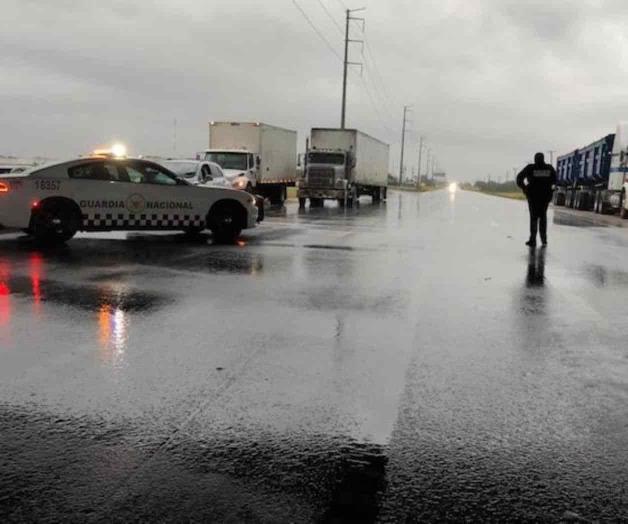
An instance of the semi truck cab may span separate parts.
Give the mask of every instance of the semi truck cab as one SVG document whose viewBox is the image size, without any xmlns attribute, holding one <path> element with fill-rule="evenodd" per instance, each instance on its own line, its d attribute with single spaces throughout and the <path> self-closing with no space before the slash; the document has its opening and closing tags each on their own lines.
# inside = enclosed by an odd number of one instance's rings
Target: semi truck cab
<svg viewBox="0 0 628 524">
<path fill-rule="evenodd" d="M 299 186 L 299 196 L 300 206 L 304 205 L 307 198 L 316 206 L 322 204 L 323 199 L 335 199 L 341 204 L 353 205 L 356 196 L 352 190 L 352 170 L 355 166 L 355 159 L 351 151 L 339 149 L 312 149 L 305 154 L 305 161 L 304 176 Z"/>
<path fill-rule="evenodd" d="M 304 172 L 298 188 L 299 205 L 302 209 L 309 198 L 311 207 L 322 206 L 325 199 L 336 200 L 340 206 L 352 206 L 358 203 L 358 198 L 362 195 L 370 195 L 374 203 L 386 198 L 389 155 L 388 145 L 355 129 L 321 128 L 312 128 L 306 150 Z"/>
<path fill-rule="evenodd" d="M 619 209 L 620 216 L 623 218 L 628 218 L 628 146 L 622 140 L 622 130 L 618 129 L 618 140 L 617 147 L 613 152 L 610 171 L 608 187 L 608 200 L 612 209 Z"/>
</svg>

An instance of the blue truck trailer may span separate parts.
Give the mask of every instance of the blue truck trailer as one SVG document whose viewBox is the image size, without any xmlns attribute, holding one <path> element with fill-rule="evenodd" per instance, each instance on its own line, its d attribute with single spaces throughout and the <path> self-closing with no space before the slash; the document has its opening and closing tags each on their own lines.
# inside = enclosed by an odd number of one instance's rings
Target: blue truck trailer
<svg viewBox="0 0 628 524">
<path fill-rule="evenodd" d="M 554 195 L 554 204 L 598 213 L 611 214 L 619 211 L 622 218 L 628 217 L 628 200 L 626 196 L 628 189 L 628 150 L 626 140 L 628 136 L 628 124 L 619 124 L 616 133 L 607 135 L 585 146 L 558 157 L 557 162 L 557 189 Z"/>
</svg>

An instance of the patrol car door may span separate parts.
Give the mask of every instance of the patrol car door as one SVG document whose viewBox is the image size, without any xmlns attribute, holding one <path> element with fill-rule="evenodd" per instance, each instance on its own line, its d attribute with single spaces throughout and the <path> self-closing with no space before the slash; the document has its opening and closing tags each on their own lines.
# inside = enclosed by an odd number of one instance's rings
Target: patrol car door
<svg viewBox="0 0 628 524">
<path fill-rule="evenodd" d="M 73 197 L 81 209 L 83 217 L 83 227 L 87 230 L 104 230 L 115 229 L 125 210 L 125 201 L 126 187 L 124 170 L 120 169 L 117 161 L 97 159 L 71 166 L 68 170 Z"/>
<path fill-rule="evenodd" d="M 200 200 L 197 188 L 175 177 L 168 171 L 155 163 L 138 160 L 125 162 L 125 168 L 129 181 L 128 186 L 127 205 L 129 229 L 173 229 L 177 230 L 201 226 L 209 209 L 209 204 Z"/>
</svg>

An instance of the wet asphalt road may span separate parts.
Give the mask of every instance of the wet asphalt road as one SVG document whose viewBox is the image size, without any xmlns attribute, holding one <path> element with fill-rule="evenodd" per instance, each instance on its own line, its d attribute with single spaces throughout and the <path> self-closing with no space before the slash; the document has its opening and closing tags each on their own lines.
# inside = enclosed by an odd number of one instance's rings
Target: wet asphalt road
<svg viewBox="0 0 628 524">
<path fill-rule="evenodd" d="M 179 235 L 113 234 L 85 235 L 54 251 L 40 251 L 27 240 L 4 236 L 0 242 L 0 520 L 288 522 L 551 521 L 579 517 L 603 521 L 628 521 L 628 236 L 625 229 L 588 227 L 569 214 L 556 213 L 547 251 L 525 249 L 526 211 L 523 203 L 471 193 L 391 194 L 386 205 L 372 206 L 365 197 L 359 210 L 318 209 L 299 214 L 292 203 L 232 246 L 213 246 L 209 237 L 192 242 Z"/>
</svg>

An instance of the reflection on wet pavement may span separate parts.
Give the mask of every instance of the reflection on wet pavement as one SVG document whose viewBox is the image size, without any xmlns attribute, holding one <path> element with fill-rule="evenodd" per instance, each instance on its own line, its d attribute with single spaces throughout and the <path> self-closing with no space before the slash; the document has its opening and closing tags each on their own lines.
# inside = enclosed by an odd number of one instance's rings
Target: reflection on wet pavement
<svg viewBox="0 0 628 524">
<path fill-rule="evenodd" d="M 126 312 L 149 312 L 163 305 L 171 300 L 169 297 L 155 293 L 128 289 L 123 285 L 112 287 L 103 285 L 91 287 L 73 285 L 62 281 L 40 280 L 38 274 L 33 274 L 29 277 L 16 276 L 3 281 L 4 288 L 7 295 L 20 296 L 29 296 L 37 306 L 47 302 L 69 306 L 88 311 L 100 311 L 102 307 L 114 308 Z"/>
<path fill-rule="evenodd" d="M 112 309 L 110 305 L 103 304 L 98 312 L 99 342 L 102 350 L 101 355 L 103 363 L 109 363 L 117 366 L 121 363 L 128 340 L 127 330 L 129 320 L 126 312 L 118 308 Z"/>
<path fill-rule="evenodd" d="M 269 212 L 264 223 L 229 246 L 213 244 L 208 234 L 193 242 L 178 234 L 81 235 L 62 249 L 41 250 L 19 238 L 0 242 L 0 520 L 287 522 L 559 521 L 567 510 L 591 521 L 621 521 L 627 513 L 628 413 L 625 295 L 628 274 L 625 230 L 552 223 L 548 249 L 526 249 L 527 209 L 523 203 L 466 192 L 420 194 L 391 192 L 387 204 L 371 205 L 365 197 L 358 209 L 328 207 L 298 211 L 295 203 Z"/>
<path fill-rule="evenodd" d="M 543 248 L 538 249 L 534 248 L 530 248 L 528 256 L 528 265 L 526 283 L 528 287 L 541 287 L 544 285 L 545 273 L 545 256 L 546 250 Z"/>
</svg>

